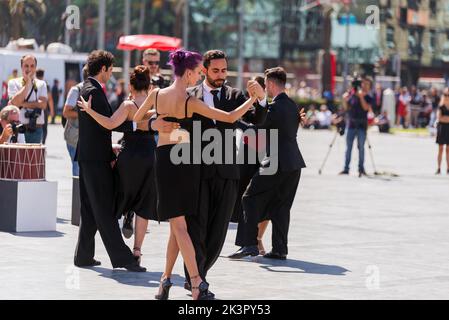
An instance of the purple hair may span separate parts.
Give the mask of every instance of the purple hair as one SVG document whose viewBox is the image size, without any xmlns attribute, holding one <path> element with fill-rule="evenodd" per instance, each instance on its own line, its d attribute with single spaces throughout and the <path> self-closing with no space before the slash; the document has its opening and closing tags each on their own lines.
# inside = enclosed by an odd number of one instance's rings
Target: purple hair
<svg viewBox="0 0 449 320">
<path fill-rule="evenodd" d="M 186 49 L 179 49 L 169 54 L 169 60 L 168 64 L 172 66 L 174 71 L 174 74 L 179 77 L 182 77 L 187 70 L 194 70 L 202 61 L 202 57 L 199 53 L 185 50 Z"/>
</svg>

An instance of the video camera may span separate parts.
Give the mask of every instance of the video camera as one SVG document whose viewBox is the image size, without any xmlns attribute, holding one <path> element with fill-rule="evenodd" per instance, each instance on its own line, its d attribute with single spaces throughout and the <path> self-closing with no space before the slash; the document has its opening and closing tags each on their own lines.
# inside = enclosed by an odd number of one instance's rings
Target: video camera
<svg viewBox="0 0 449 320">
<path fill-rule="evenodd" d="M 40 109 L 34 109 L 32 110 L 27 110 L 26 109 L 24 117 L 29 119 L 28 129 L 31 133 L 32 132 L 36 131 L 37 127 L 37 118 L 39 118 L 42 113 L 42 110 Z"/>
<path fill-rule="evenodd" d="M 359 77 L 356 77 L 352 82 L 351 84 L 353 89 L 357 91 L 359 91 L 361 89 L 362 81 Z"/>
</svg>

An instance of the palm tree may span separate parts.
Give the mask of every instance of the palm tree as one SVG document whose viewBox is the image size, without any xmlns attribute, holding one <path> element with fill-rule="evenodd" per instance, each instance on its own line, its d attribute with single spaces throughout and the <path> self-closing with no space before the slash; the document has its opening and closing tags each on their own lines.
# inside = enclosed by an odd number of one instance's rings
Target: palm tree
<svg viewBox="0 0 449 320">
<path fill-rule="evenodd" d="M 2 10 L 2 14 L 9 16 L 9 20 L 7 16 L 5 21 L 9 21 L 9 25 L 7 25 L 10 36 L 14 40 L 27 35 L 25 26 L 27 21 L 31 22 L 36 21 L 46 13 L 46 6 L 43 0 L 9 0 L 9 8 L 4 8 L 8 10 Z"/>
</svg>

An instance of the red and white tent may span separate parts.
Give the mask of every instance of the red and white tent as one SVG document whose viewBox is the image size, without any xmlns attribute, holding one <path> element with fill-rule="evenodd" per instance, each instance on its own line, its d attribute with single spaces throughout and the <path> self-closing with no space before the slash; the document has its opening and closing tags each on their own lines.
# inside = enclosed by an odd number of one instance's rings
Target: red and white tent
<svg viewBox="0 0 449 320">
<path fill-rule="evenodd" d="M 150 48 L 155 49 L 162 51 L 173 51 L 177 49 L 181 48 L 182 40 L 178 38 L 159 35 L 129 35 L 120 37 L 119 42 L 117 49 L 124 50 L 145 50 Z"/>
</svg>

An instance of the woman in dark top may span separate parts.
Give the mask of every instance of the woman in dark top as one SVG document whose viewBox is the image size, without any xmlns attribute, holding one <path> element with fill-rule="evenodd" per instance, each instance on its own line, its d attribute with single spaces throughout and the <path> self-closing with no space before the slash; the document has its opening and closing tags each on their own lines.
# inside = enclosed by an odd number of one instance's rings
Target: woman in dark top
<svg viewBox="0 0 449 320">
<path fill-rule="evenodd" d="M 122 150 L 119 155 L 115 167 L 117 175 L 115 213 L 118 218 L 131 212 L 136 212 L 136 223 L 133 253 L 136 259 L 140 263 L 142 246 L 148 226 L 148 220 L 158 220 L 156 210 L 157 197 L 153 167 L 154 161 L 154 153 L 156 146 L 154 135 L 149 132 L 147 120 L 137 124 L 137 131 L 125 133 L 122 142 Z M 126 120 L 132 120 L 136 112 L 146 99 L 151 81 L 148 67 L 137 65 L 130 77 L 130 90 L 133 100 L 125 100 L 110 119 L 96 112 L 83 100 L 79 103 L 80 107 L 105 128 L 112 129 L 118 126 Z"/>
<path fill-rule="evenodd" d="M 443 96 L 439 108 L 437 112 L 437 137 L 436 142 L 439 146 L 438 159 L 438 168 L 436 174 L 441 174 L 441 164 L 443 156 L 444 147 L 446 144 L 446 154 L 447 170 L 447 174 L 449 174 L 449 88 L 445 88 Z"/>
<path fill-rule="evenodd" d="M 235 122 L 248 111 L 257 98 L 252 87 L 249 88 L 252 95 L 244 104 L 230 113 L 211 108 L 195 97 L 189 97 L 186 92 L 187 88 L 196 84 L 201 78 L 201 65 L 202 58 L 200 54 L 183 50 L 178 50 L 170 54 L 170 63 L 174 69 L 175 79 L 174 83 L 168 87 L 157 91 L 153 91 L 134 117 L 134 121 L 140 121 L 153 107 L 158 114 L 166 116 L 164 120 L 179 123 L 181 128 L 169 133 L 159 133 L 158 146 L 156 152 L 156 179 L 158 198 L 158 208 L 157 212 L 160 220 L 168 219 L 170 224 L 170 235 L 167 249 L 166 266 L 156 298 L 162 300 L 168 299 L 169 290 L 172 285 L 170 277 L 180 249 L 191 281 L 192 296 L 194 300 L 207 298 L 208 285 L 199 274 L 195 254 L 195 249 L 191 240 L 187 226 L 186 219 L 197 213 L 197 203 L 199 198 L 198 189 L 200 181 L 200 167 L 191 163 L 190 135 L 192 126 L 192 114 L 196 113 L 212 119 L 224 122 Z"/>
</svg>

